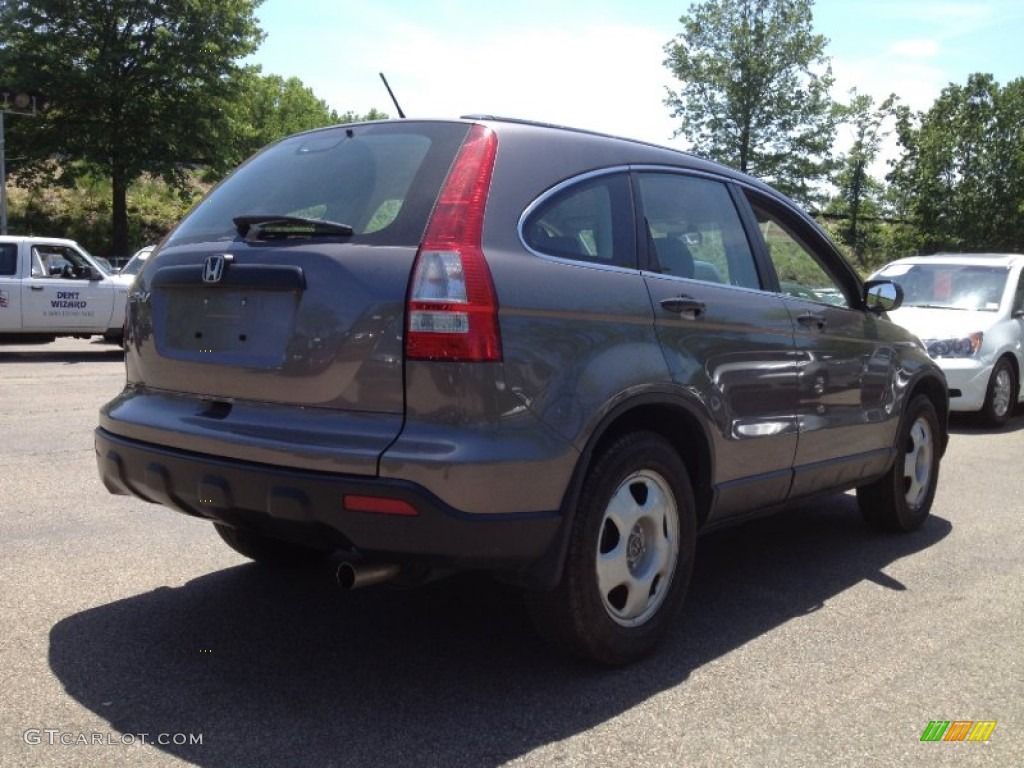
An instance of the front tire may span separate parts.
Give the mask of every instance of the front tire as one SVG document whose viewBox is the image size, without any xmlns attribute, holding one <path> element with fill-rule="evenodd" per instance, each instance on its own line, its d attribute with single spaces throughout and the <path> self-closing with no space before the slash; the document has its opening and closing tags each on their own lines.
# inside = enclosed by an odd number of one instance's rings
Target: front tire
<svg viewBox="0 0 1024 768">
<path fill-rule="evenodd" d="M 990 426 L 1001 427 L 1006 424 L 1012 415 L 1016 404 L 1017 396 L 1017 382 L 1013 367 L 1006 358 L 1001 358 L 996 364 L 991 375 L 987 389 L 985 402 L 980 415 Z"/>
<path fill-rule="evenodd" d="M 642 432 L 621 436 L 599 457 L 587 475 L 572 525 L 569 548 L 560 584 L 550 592 L 527 593 L 528 608 L 538 632 L 557 647 L 586 659 L 613 666 L 629 663 L 651 652 L 679 614 L 690 582 L 694 560 L 696 531 L 695 502 L 685 465 L 668 442 L 655 433 Z"/>
<path fill-rule="evenodd" d="M 219 523 L 213 523 L 217 533 L 229 547 L 238 553 L 261 564 L 279 568 L 298 568 L 313 565 L 325 559 L 331 552 L 317 549 L 273 538 L 251 530 L 235 528 Z"/>
<path fill-rule="evenodd" d="M 856 489 L 859 506 L 866 521 L 873 526 L 884 530 L 908 532 L 918 528 L 928 516 L 936 492 L 941 452 L 941 434 L 938 417 L 933 402 L 924 395 L 917 395 L 910 402 L 902 418 L 896 442 L 897 454 L 895 462 L 887 474 L 875 482 Z"/>
</svg>

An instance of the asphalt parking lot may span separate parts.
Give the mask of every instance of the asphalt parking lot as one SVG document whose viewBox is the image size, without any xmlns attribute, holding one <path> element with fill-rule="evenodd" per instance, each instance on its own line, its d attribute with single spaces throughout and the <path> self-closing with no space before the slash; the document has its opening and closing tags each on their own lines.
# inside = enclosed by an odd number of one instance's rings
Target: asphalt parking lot
<svg viewBox="0 0 1024 768">
<path fill-rule="evenodd" d="M 700 539 L 693 585 L 683 620 L 657 655 L 625 670 L 598 670 L 555 655 L 534 635 L 515 592 L 470 576 L 408 591 L 379 587 L 344 594 L 334 587 L 331 567 L 283 576 L 249 563 L 222 544 L 209 525 L 136 500 L 108 495 L 97 478 L 91 435 L 98 407 L 120 389 L 124 369 L 120 352 L 107 344 L 70 340 L 39 347 L 0 347 L 0 548 L 0 766 L 540 766 L 1024 766 L 1024 412 L 998 433 L 956 418 L 931 519 L 911 536 L 874 534 L 862 525 L 852 496 L 841 495 Z M 931 721 L 995 721 L 987 741 L 921 742 Z"/>
</svg>

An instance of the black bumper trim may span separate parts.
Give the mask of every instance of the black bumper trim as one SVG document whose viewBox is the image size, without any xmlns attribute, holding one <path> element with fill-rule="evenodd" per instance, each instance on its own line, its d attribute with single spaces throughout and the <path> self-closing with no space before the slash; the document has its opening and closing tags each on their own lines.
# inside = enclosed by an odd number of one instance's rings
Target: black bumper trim
<svg viewBox="0 0 1024 768">
<path fill-rule="evenodd" d="M 305 543 L 333 548 L 353 547 L 365 553 L 438 562 L 456 567 L 481 567 L 520 570 L 535 564 L 546 552 L 557 534 L 563 516 L 556 511 L 488 515 L 467 513 L 450 507 L 421 486 L 405 481 L 299 470 L 208 456 L 123 438 L 98 427 L 94 433 L 97 464 L 102 480 L 110 493 L 135 496 L 194 516 Z M 344 494 L 382 496 L 404 500 L 419 513 L 413 516 L 379 514 L 342 509 Z"/>
</svg>

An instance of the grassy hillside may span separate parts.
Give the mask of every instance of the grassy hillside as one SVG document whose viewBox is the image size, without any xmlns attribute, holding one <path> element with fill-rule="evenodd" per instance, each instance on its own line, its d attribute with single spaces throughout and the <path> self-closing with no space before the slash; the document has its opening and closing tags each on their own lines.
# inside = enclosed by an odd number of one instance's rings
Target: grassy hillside
<svg viewBox="0 0 1024 768">
<path fill-rule="evenodd" d="M 110 253 L 111 229 L 111 187 L 107 180 L 82 181 L 70 186 L 45 186 L 20 184 L 16 177 L 8 182 L 8 234 L 15 234 L 69 238 L 78 242 L 92 253 L 112 259 L 128 258 L 132 253 L 118 254 Z M 141 246 L 159 241 L 201 197 L 208 187 L 196 179 L 188 191 L 181 195 L 160 180 L 142 179 L 130 188 L 128 198 L 130 240 L 133 251 Z"/>
</svg>

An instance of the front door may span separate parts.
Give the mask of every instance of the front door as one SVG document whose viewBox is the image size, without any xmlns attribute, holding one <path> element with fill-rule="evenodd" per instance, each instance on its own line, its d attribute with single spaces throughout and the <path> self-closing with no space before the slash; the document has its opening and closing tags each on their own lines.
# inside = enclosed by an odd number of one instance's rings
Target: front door
<svg viewBox="0 0 1024 768">
<path fill-rule="evenodd" d="M 895 408 L 896 388 L 896 357 L 888 323 L 859 306 L 858 285 L 840 259 L 806 223 L 792 217 L 779 208 L 750 194 L 761 235 L 779 281 L 779 295 L 791 317 L 800 368 L 797 379 L 799 434 L 792 497 L 798 497 L 836 486 L 852 484 L 859 476 L 882 471 L 889 460 L 899 413 Z"/>
<path fill-rule="evenodd" d="M 103 278 L 96 279 L 92 265 L 75 249 L 61 245 L 34 245 L 33 250 L 33 264 L 42 264 L 42 275 L 37 268 L 23 286 L 23 320 L 25 330 L 38 331 L 76 331 L 97 333 L 107 330 L 113 310 L 114 287 L 110 280 Z"/>
</svg>

